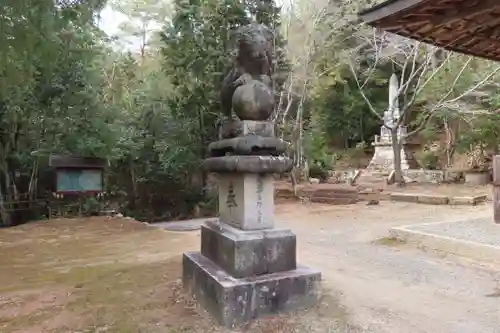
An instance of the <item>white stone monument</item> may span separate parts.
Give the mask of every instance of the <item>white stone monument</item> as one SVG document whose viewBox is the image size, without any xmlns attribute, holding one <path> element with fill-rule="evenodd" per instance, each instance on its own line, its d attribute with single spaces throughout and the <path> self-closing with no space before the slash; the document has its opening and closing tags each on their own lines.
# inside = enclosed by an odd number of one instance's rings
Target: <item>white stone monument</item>
<svg viewBox="0 0 500 333">
<path fill-rule="evenodd" d="M 392 144 L 391 128 L 396 127 L 399 119 L 400 119 L 399 98 L 398 90 L 399 90 L 398 78 L 394 72 L 389 81 L 389 104 L 388 108 L 384 113 L 384 125 L 381 126 L 380 132 L 380 136 L 376 136 L 373 145 L 375 149 L 374 155 L 367 169 L 372 169 L 390 171 L 394 170 L 394 154 Z M 401 165 L 402 169 L 409 169 L 418 168 L 414 159 L 413 154 L 409 148 L 410 144 L 404 141 L 404 137 L 408 129 L 400 124 L 397 129 L 399 139 L 403 138 L 401 149 Z"/>
</svg>

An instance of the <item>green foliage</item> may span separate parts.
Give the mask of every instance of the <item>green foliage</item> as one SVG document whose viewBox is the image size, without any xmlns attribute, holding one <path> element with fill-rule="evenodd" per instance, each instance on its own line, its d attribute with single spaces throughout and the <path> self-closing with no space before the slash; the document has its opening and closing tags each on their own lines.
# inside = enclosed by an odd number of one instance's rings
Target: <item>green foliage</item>
<svg viewBox="0 0 500 333">
<path fill-rule="evenodd" d="M 201 162 L 206 156 L 206 149 L 209 143 L 218 138 L 217 125 L 220 116 L 219 93 L 219 83 L 230 62 L 233 32 L 237 28 L 251 22 L 252 18 L 271 26 L 280 24 L 276 9 L 269 16 L 266 8 L 261 7 L 259 1 L 239 1 L 235 0 L 215 1 L 179 1 L 173 3 L 174 14 L 170 23 L 166 25 L 161 34 L 161 52 L 152 55 L 160 60 L 148 71 L 143 57 L 140 63 L 131 57 L 120 57 L 118 64 L 112 67 L 119 75 L 110 82 L 114 84 L 119 77 L 123 84 L 113 88 L 111 95 L 117 106 L 126 111 L 116 126 L 122 131 L 116 149 L 119 157 L 113 163 L 114 173 L 109 182 L 116 190 L 124 188 L 129 195 L 126 205 L 128 211 L 137 218 L 149 220 L 159 220 L 188 215 L 198 209 L 205 211 L 215 208 L 213 198 L 206 190 L 206 175 L 200 171 Z"/>
<path fill-rule="evenodd" d="M 325 181 L 328 179 L 329 175 L 328 168 L 326 168 L 324 164 L 321 164 L 316 162 L 309 165 L 309 175 L 311 178 L 315 178 L 320 180 L 321 181 Z"/>
<path fill-rule="evenodd" d="M 439 168 L 439 157 L 435 152 L 429 151 L 424 151 L 419 154 L 418 158 L 421 164 L 424 169 L 433 170 L 435 170 Z"/>
<path fill-rule="evenodd" d="M 436 124 L 434 123 L 432 123 L 426 128 L 420 132 L 420 135 L 425 142 L 428 142 L 433 141 L 438 139 L 438 135 L 439 131 Z"/>
<path fill-rule="evenodd" d="M 15 2 L 10 1 L 0 7 L 0 41 L 2 45 L 0 53 L 0 136 L 0 214 L 3 225 L 15 222 L 11 218 L 12 212 L 16 212 L 16 219 L 21 220 L 24 209 L 32 205 L 31 200 L 46 189 L 42 184 L 37 188 L 39 170 L 44 168 L 49 153 L 78 153 L 83 155 L 108 156 L 113 142 L 113 134 L 105 120 L 112 117 L 100 99 L 100 87 L 103 82 L 97 62 L 101 49 L 98 43 L 99 33 L 93 23 L 93 16 L 105 4 L 101 1 L 80 2 L 74 1 L 57 5 L 49 0 Z"/>
<path fill-rule="evenodd" d="M 354 146 L 357 142 L 370 140 L 380 127 L 378 119 L 371 113 L 352 79 L 347 78 L 343 84 L 339 82 L 332 85 L 323 84 L 323 80 L 319 82 L 313 93 L 311 104 L 315 107 L 313 111 L 320 119 L 319 124 L 322 128 L 326 139 L 330 143 L 340 143 L 343 148 Z M 382 111 L 387 99 L 385 89 L 381 87 L 373 87 L 368 90 L 368 98 L 372 98 L 377 108 Z"/>
<path fill-rule="evenodd" d="M 500 142 L 500 113 L 495 113 L 493 114 L 486 114 L 477 116 L 470 122 L 467 130 L 462 132 L 457 143 L 459 149 L 463 152 L 469 151 L 477 146 L 481 146 L 483 150 L 488 150 L 497 153 Z"/>
<path fill-rule="evenodd" d="M 282 128 L 283 133 L 290 134 L 291 127 L 305 128 L 296 141 L 303 141 L 311 176 L 324 180 L 339 158 L 333 148 L 350 148 L 351 158 L 362 158 L 366 145 L 379 130 L 380 120 L 369 109 L 345 60 L 345 50 L 359 48 L 356 59 L 352 59 L 360 81 L 364 80 L 374 59 L 361 48 L 360 41 L 353 36 L 365 30 L 344 23 L 357 7 L 349 2 L 339 10 L 331 5 L 319 15 L 301 16 L 303 7 L 289 16 L 302 19 L 293 40 L 302 47 L 306 39 L 313 38 L 306 52 L 300 52 L 292 58 L 285 54 L 286 41 L 282 37 L 280 9 L 273 0 L 176 0 L 171 3 L 155 0 L 113 0 L 111 4 L 131 19 L 121 27 L 123 34 L 141 39 L 138 52 L 124 53 L 111 48 L 105 35 L 94 24 L 97 14 L 105 4 L 104 0 L 55 2 L 51 0 L 8 1 L 0 7 L 0 164 L 0 216 L 4 225 L 18 219 L 12 212 L 31 208 L 37 198 L 45 197 L 49 183 L 43 176 L 50 153 L 106 157 L 109 162 L 106 179 L 107 191 L 123 212 L 139 219 L 152 221 L 213 212 L 217 200 L 211 193 L 205 175 L 200 169 L 208 144 L 217 139 L 220 114 L 219 84 L 230 64 L 234 30 L 253 21 L 264 23 L 275 30 L 275 84 L 278 97 L 291 68 L 300 73 L 290 93 L 292 109 L 300 99 L 304 117 L 298 120 L 296 109 L 290 110 L 288 128 Z M 469 131 L 460 136 L 460 145 L 470 147 L 479 143 L 490 150 L 498 147 L 500 115 L 475 117 Z M 387 108 L 387 81 L 393 69 L 391 64 L 381 63 L 363 90 L 375 109 L 380 114 Z M 438 92 L 447 87 L 466 60 L 458 56 L 445 72 L 430 83 L 418 103 L 436 102 Z M 465 86 L 478 80 L 477 72 L 488 70 L 491 63 L 475 61 L 450 97 L 458 96 Z M 480 102 L 490 108 L 499 108 L 499 94 L 489 94 L 490 98 Z M 171 17 L 158 35 L 153 27 Z M 88 199 L 85 210 L 96 210 L 94 199 Z M 423 158 L 430 169 L 435 163 L 435 156 Z M 453 111 L 450 106 L 439 115 L 446 118 Z M 301 26 L 314 27 L 315 31 L 304 31 Z M 299 88 L 306 82 L 311 85 L 306 89 Z M 317 16 L 313 25 L 308 18 Z M 428 133 L 431 137 L 436 129 L 429 129 Z"/>
</svg>

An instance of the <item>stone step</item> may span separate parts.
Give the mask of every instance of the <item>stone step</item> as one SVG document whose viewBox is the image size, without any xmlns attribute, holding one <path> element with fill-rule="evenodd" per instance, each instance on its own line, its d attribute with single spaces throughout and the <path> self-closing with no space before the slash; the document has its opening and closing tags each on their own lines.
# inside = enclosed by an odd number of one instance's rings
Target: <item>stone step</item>
<svg viewBox="0 0 500 333">
<path fill-rule="evenodd" d="M 359 175 L 358 180 L 361 179 L 369 179 L 384 180 L 388 177 L 390 173 L 388 172 L 381 172 L 373 173 L 375 172 L 368 173 L 362 172 L 360 176 Z"/>
<path fill-rule="evenodd" d="M 318 189 L 313 192 L 313 196 L 319 196 L 323 197 L 334 196 L 341 195 L 339 196 L 348 195 L 357 195 L 358 191 L 356 189 L 352 188 L 334 188 L 330 189 Z"/>
<path fill-rule="evenodd" d="M 370 183 L 384 183 L 386 182 L 386 178 L 367 177 L 360 177 L 356 182 L 357 184 Z"/>
<path fill-rule="evenodd" d="M 299 190 L 299 196 L 304 196 L 310 198 L 311 202 L 324 203 L 339 205 L 348 204 L 354 204 L 359 201 L 359 194 L 357 188 L 337 187 L 335 188 L 311 189 L 303 190 Z M 293 197 L 293 191 L 290 189 L 285 189 L 276 189 L 275 198 L 280 199 L 284 198 L 288 199 Z"/>
<path fill-rule="evenodd" d="M 279 188 L 281 189 L 275 189 L 275 198 L 286 198 L 284 199 L 292 198 L 293 196 L 293 190 L 284 188 Z"/>
<path fill-rule="evenodd" d="M 359 201 L 357 197 L 313 197 L 312 199 L 311 197 L 311 202 L 335 205 L 344 205 L 355 204 Z"/>
<path fill-rule="evenodd" d="M 402 193 L 394 192 L 390 194 L 390 200 L 395 201 L 415 203 L 434 205 L 469 205 L 474 206 L 484 202 L 488 199 L 486 195 L 469 196 L 458 197 L 443 195 L 436 194 L 418 193 Z"/>
<path fill-rule="evenodd" d="M 200 253 L 194 252 L 188 252 L 183 254 L 183 285 L 193 293 L 197 299 L 220 324 L 229 329 L 239 326 L 261 316 L 274 314 L 278 312 L 298 310 L 316 305 L 321 294 L 321 272 L 300 265 L 295 269 L 286 271 L 243 278 L 235 278 Z M 260 256 L 254 256 L 257 260 Z"/>
</svg>

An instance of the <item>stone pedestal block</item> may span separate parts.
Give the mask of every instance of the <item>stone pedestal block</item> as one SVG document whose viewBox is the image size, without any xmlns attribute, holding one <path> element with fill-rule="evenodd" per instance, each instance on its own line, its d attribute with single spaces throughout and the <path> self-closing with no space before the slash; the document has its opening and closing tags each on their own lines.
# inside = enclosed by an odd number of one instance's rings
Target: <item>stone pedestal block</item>
<svg viewBox="0 0 500 333">
<path fill-rule="evenodd" d="M 241 120 L 236 119 L 227 120 L 222 124 L 220 133 L 222 139 L 232 138 L 241 136 L 252 135 L 257 135 L 263 137 L 274 137 L 274 123 L 267 121 Z"/>
<path fill-rule="evenodd" d="M 183 284 L 190 289 L 209 312 L 223 325 L 230 328 L 236 325 L 247 322 L 263 315 L 273 314 L 312 306 L 316 304 L 319 296 L 321 274 L 313 269 L 302 267 L 282 272 L 238 279 L 229 275 L 208 259 L 199 253 L 184 253 L 183 260 Z"/>
<path fill-rule="evenodd" d="M 228 156 L 213 157 L 205 159 L 203 163 L 203 168 L 207 171 L 211 172 L 224 173 L 258 174 L 262 174 L 283 173 L 291 171 L 293 164 L 292 160 L 289 158 L 281 156 L 257 156 L 234 155 Z"/>
<path fill-rule="evenodd" d="M 391 142 L 380 142 L 378 143 L 374 143 L 373 145 L 375 149 L 374 155 L 368 166 L 369 169 L 386 170 L 394 170 L 394 154 Z M 416 161 L 415 161 L 412 150 L 410 148 L 407 144 L 403 144 L 401 151 L 401 166 L 402 170 L 413 169 L 419 168 Z"/>
<path fill-rule="evenodd" d="M 201 245 L 201 253 L 185 253 L 183 260 L 183 275 L 184 285 L 190 289 L 204 306 L 222 325 L 230 327 L 247 322 L 260 316 L 314 305 L 317 301 L 321 276 L 319 272 L 308 268 L 296 266 L 296 236 L 289 230 L 274 228 L 274 181 L 273 174 L 289 172 L 293 165 L 292 160 L 284 155 L 288 144 L 274 136 L 274 125 L 268 121 L 234 120 L 225 121 L 221 129 L 222 140 L 209 145 L 210 157 L 204 160 L 203 167 L 206 171 L 218 173 L 219 205 L 219 221 L 209 222 L 202 226 Z"/>
<path fill-rule="evenodd" d="M 282 229 L 276 229 L 252 231 L 243 231 L 219 222 L 208 222 L 202 226 L 201 237 L 201 254 L 209 259 L 215 264 L 226 271 L 230 275 L 236 278 L 274 273 L 283 271 L 296 269 L 296 237 L 290 230 Z"/>
<path fill-rule="evenodd" d="M 274 224 L 274 185 L 272 175 L 258 174 L 246 174 L 228 173 L 219 175 L 219 213 L 221 222 L 231 225 L 243 230 L 255 230 L 272 228 Z"/>
<path fill-rule="evenodd" d="M 221 140 L 210 144 L 208 148 L 211 157 L 217 157 L 226 156 L 227 154 L 234 155 L 259 155 L 263 156 L 267 155 L 278 156 L 284 154 L 288 146 L 286 142 L 278 138 L 270 137 L 263 137 L 255 135 L 248 135 L 244 136 Z"/>
<path fill-rule="evenodd" d="M 482 186 L 486 185 L 490 183 L 491 177 L 490 173 L 487 171 L 467 171 L 465 172 L 464 173 L 465 183 L 469 185 L 478 186 Z"/>
</svg>

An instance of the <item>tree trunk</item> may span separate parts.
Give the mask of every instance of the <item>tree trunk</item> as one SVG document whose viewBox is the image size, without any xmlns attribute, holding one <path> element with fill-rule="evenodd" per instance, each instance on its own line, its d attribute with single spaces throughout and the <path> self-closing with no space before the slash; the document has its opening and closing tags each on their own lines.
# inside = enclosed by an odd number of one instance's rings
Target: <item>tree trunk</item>
<svg viewBox="0 0 500 333">
<path fill-rule="evenodd" d="M 138 198 L 138 192 L 137 181 L 135 171 L 135 166 L 131 156 L 129 162 L 129 164 L 130 174 L 133 194 L 132 203 L 131 207 L 132 206 L 135 210 L 135 205 Z"/>
<path fill-rule="evenodd" d="M 295 173 L 297 168 L 293 167 L 290 173 L 290 177 L 292 184 L 293 197 L 294 196 L 296 199 L 298 196 L 297 181 Z"/>
<path fill-rule="evenodd" d="M 400 186 L 404 184 L 404 180 L 402 172 L 401 163 L 401 144 L 400 139 L 398 136 L 398 127 L 396 126 L 393 128 L 391 128 L 391 134 L 392 144 L 394 159 L 393 158 L 394 166 L 394 180 L 396 184 L 400 185 Z"/>
<path fill-rule="evenodd" d="M 4 203 L 4 196 L 1 187 L 1 183 L 0 186 L 0 214 L 1 226 L 7 227 L 5 226 L 10 226 L 10 215 L 7 210 Z"/>
<path fill-rule="evenodd" d="M 200 134 L 200 150 L 201 158 L 202 160 L 206 158 L 206 150 L 207 146 L 205 138 L 205 125 L 203 116 L 205 116 L 200 108 L 198 111 L 198 119 Z M 202 194 L 204 195 L 206 194 L 206 190 L 208 177 L 208 173 L 203 169 L 201 174 L 202 178 L 201 180 L 202 182 Z"/>
</svg>

